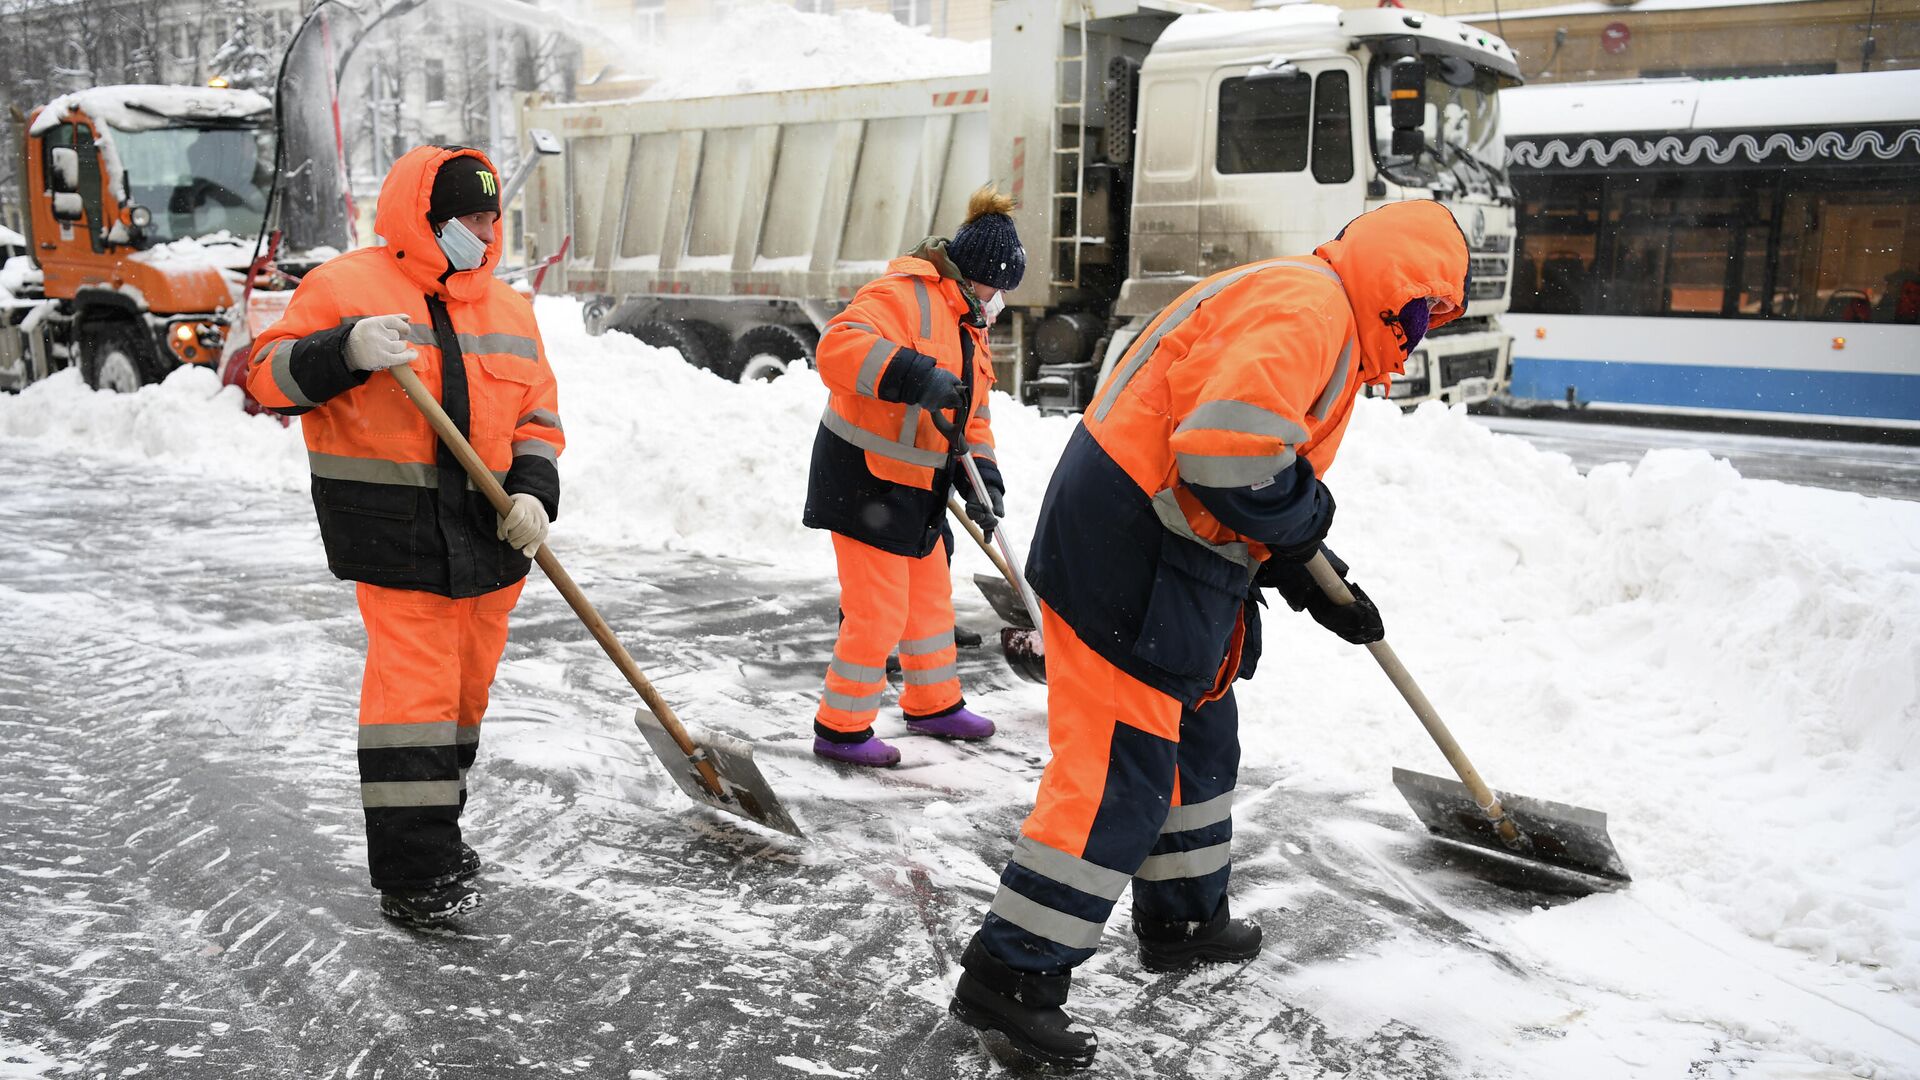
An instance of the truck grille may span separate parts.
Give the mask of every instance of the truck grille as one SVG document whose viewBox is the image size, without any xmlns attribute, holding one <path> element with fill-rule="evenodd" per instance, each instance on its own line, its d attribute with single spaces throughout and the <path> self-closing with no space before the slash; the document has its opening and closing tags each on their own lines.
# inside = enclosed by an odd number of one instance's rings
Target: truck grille
<svg viewBox="0 0 1920 1080">
<path fill-rule="evenodd" d="M 1443 360 L 1445 374 L 1442 385 L 1450 387 L 1468 378 L 1493 378 L 1498 364 L 1499 351 L 1495 349 L 1466 353 Z"/>
<path fill-rule="evenodd" d="M 1470 272 L 1474 278 L 1503 278 L 1508 274 L 1509 268 L 1508 259 L 1504 256 L 1475 255 L 1470 258 Z"/>
</svg>

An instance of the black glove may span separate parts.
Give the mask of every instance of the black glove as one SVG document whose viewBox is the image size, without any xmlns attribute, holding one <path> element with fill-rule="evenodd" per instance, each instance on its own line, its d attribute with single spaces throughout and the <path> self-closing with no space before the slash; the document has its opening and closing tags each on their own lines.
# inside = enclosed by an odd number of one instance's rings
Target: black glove
<svg viewBox="0 0 1920 1080">
<path fill-rule="evenodd" d="M 967 406 L 963 383 L 958 377 L 943 369 L 933 368 L 928 373 L 917 397 L 917 404 L 929 410 L 960 409 Z"/>
<path fill-rule="evenodd" d="M 985 500 L 975 491 L 963 463 L 955 462 L 955 488 L 962 495 L 968 517 L 981 528 L 983 537 L 989 541 L 998 522 L 1004 515 L 1004 482 L 996 464 L 990 460 L 976 456 L 974 461 L 986 489 Z"/>
<path fill-rule="evenodd" d="M 1363 645 L 1382 640 L 1385 636 L 1382 618 L 1378 609 L 1358 585 L 1348 582 L 1348 588 L 1354 596 L 1355 604 L 1341 605 L 1316 587 L 1306 598 L 1306 610 L 1320 625 L 1352 644 Z"/>
</svg>

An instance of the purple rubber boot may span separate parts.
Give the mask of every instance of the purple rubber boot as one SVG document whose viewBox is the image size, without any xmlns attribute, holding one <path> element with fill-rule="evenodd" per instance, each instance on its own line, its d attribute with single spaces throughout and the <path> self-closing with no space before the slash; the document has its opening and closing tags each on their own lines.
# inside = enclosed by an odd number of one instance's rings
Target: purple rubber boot
<svg viewBox="0 0 1920 1080">
<path fill-rule="evenodd" d="M 972 712 L 962 705 L 949 712 L 928 718 L 907 720 L 907 727 L 911 733 L 949 739 L 968 740 L 984 739 L 994 734 L 996 729 L 993 721 Z"/>
<path fill-rule="evenodd" d="M 835 761 L 855 765 L 871 767 L 890 767 L 899 763 L 901 755 L 898 750 L 876 737 L 869 737 L 863 741 L 855 743 L 838 743 L 816 735 L 813 751 L 816 755 Z"/>
</svg>

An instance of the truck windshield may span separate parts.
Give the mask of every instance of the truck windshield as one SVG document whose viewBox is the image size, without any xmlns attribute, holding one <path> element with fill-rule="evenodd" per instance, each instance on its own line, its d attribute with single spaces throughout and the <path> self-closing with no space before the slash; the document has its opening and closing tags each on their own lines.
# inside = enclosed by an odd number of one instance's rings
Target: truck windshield
<svg viewBox="0 0 1920 1080">
<path fill-rule="evenodd" d="M 1505 151 L 1499 128 L 1498 93 L 1500 82 L 1496 74 L 1453 55 L 1427 55 L 1425 86 L 1427 148 L 1417 157 L 1395 156 L 1390 152 L 1391 124 L 1387 106 L 1390 75 L 1386 62 L 1374 62 L 1369 82 L 1376 158 L 1383 172 L 1399 184 L 1490 196 L 1505 188 Z"/>
<path fill-rule="evenodd" d="M 112 140 L 126 174 L 127 189 L 133 204 L 147 208 L 153 217 L 146 237 L 153 243 L 214 236 L 224 232 L 239 237 L 254 238 L 262 227 L 272 166 L 271 139 L 265 130 L 247 127 L 166 127 L 140 131 L 112 131 Z"/>
</svg>

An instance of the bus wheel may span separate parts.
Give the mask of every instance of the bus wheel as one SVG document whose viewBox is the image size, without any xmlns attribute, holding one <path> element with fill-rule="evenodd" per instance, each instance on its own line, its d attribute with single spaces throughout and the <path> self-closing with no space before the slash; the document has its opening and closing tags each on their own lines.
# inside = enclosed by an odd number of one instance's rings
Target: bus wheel
<svg viewBox="0 0 1920 1080">
<path fill-rule="evenodd" d="M 145 384 L 160 381 L 151 357 L 151 348 L 140 328 L 131 322 L 116 320 L 99 320 L 84 324 L 79 331 L 82 377 L 94 389 L 130 393 Z"/>
<path fill-rule="evenodd" d="M 794 364 L 812 364 L 819 334 L 810 327 L 781 324 L 757 326 L 744 334 L 733 347 L 733 376 L 738 382 L 769 381 L 778 377 Z"/>
<path fill-rule="evenodd" d="M 715 359 L 711 344 L 711 336 L 698 330 L 699 324 L 690 320 L 647 320 L 615 328 L 637 338 L 649 346 L 676 350 L 685 362 L 697 368 L 710 369 Z"/>
</svg>

